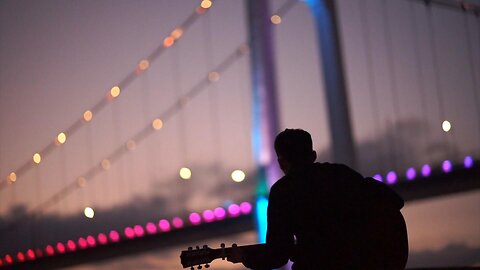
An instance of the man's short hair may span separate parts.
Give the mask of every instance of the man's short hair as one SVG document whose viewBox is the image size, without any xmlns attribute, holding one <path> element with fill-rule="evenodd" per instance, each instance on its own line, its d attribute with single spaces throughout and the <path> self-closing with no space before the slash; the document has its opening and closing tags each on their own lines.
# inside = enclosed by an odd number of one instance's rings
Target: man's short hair
<svg viewBox="0 0 480 270">
<path fill-rule="evenodd" d="M 276 137 L 274 145 L 277 155 L 280 156 L 290 162 L 294 163 L 303 161 L 309 157 L 313 150 L 313 145 L 311 135 L 307 131 L 300 129 L 286 129 L 279 133 Z"/>
</svg>

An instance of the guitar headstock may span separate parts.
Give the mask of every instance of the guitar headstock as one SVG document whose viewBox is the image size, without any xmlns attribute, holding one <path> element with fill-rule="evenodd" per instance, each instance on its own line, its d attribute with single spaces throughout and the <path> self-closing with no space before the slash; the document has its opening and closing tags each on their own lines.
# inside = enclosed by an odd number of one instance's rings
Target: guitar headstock
<svg viewBox="0 0 480 270">
<path fill-rule="evenodd" d="M 192 270 L 194 269 L 194 266 L 199 266 L 196 268 L 201 269 L 203 264 L 205 264 L 205 269 L 210 267 L 209 263 L 210 263 L 215 259 L 219 258 L 218 251 L 210 248 L 205 244 L 202 249 L 197 245 L 195 249 L 190 247 L 186 250 L 182 251 L 180 257 L 183 268 L 191 267 Z"/>
</svg>

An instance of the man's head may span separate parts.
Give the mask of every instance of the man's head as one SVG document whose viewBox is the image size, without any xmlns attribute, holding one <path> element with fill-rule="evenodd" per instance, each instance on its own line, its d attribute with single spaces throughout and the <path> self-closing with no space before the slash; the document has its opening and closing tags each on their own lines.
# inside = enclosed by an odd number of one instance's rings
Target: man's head
<svg viewBox="0 0 480 270">
<path fill-rule="evenodd" d="M 283 172 L 286 173 L 292 168 L 301 165 L 309 164 L 314 162 L 316 158 L 316 153 L 313 149 L 312 139 L 309 133 L 301 129 L 286 129 L 277 135 L 274 145 L 277 155 L 279 164 Z"/>
</svg>

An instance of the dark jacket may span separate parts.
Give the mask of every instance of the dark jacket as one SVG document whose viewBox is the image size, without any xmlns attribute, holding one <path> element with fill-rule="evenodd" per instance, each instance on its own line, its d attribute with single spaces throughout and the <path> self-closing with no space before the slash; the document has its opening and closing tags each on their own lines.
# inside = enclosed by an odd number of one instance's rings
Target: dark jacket
<svg viewBox="0 0 480 270">
<path fill-rule="evenodd" d="M 291 171 L 272 186 L 269 197 L 267 240 L 264 252 L 248 253 L 244 263 L 246 267 L 257 269 L 268 269 L 277 268 L 285 264 L 289 259 L 295 263 L 291 268 L 297 270 L 304 269 L 404 269 L 408 255 L 408 244 L 406 226 L 400 210 L 405 202 L 386 185 L 371 178 L 366 178 L 345 165 L 324 163 L 315 163 Z"/>
</svg>

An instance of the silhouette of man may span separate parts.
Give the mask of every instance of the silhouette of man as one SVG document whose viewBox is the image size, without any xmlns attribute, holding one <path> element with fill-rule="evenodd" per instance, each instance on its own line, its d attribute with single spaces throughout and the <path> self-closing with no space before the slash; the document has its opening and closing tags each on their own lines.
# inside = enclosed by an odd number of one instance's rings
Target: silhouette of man
<svg viewBox="0 0 480 270">
<path fill-rule="evenodd" d="M 345 165 L 325 163 L 315 163 L 317 152 L 313 151 L 311 135 L 302 129 L 286 129 L 275 138 L 275 149 L 280 167 L 285 175 L 273 185 L 270 191 L 267 215 L 268 224 L 266 244 L 247 249 L 235 248 L 233 254 L 227 260 L 234 262 L 242 262 L 247 268 L 258 269 L 267 269 L 278 268 L 286 264 L 289 259 L 293 262 L 292 269 L 296 270 L 311 269 L 404 269 L 408 256 L 408 243 L 406 225 L 400 210 L 405 202 L 392 190 L 384 184 L 371 178 L 365 178 L 357 172 Z"/>
</svg>

